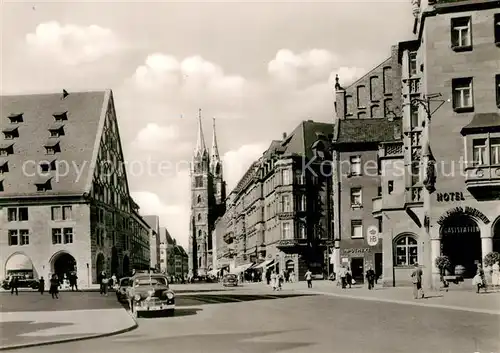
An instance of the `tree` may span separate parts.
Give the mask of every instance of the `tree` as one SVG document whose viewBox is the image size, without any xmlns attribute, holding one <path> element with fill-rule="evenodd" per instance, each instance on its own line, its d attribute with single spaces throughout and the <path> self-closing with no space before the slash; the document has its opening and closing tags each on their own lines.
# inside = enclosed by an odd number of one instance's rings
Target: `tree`
<svg viewBox="0 0 500 353">
<path fill-rule="evenodd" d="M 484 266 L 491 266 L 499 261 L 500 261 L 500 253 L 498 252 L 491 252 L 487 254 L 484 259 Z"/>
</svg>

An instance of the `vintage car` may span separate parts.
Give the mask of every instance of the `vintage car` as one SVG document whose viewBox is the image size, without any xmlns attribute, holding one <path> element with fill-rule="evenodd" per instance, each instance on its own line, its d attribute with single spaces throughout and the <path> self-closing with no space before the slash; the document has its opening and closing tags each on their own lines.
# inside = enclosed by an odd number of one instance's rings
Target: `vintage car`
<svg viewBox="0 0 500 353">
<path fill-rule="evenodd" d="M 118 288 L 116 290 L 116 295 L 119 302 L 123 302 L 128 299 L 127 298 L 127 291 L 129 287 L 130 282 L 130 278 L 128 277 L 124 277 L 119 280 Z"/>
<path fill-rule="evenodd" d="M 222 284 L 224 287 L 233 286 L 238 286 L 238 275 L 229 273 L 224 275 L 222 280 Z"/>
<path fill-rule="evenodd" d="M 168 279 L 165 275 L 153 273 L 151 274 L 144 274 L 137 274 L 130 278 L 129 285 L 127 292 L 127 297 L 130 310 L 134 317 L 138 317 L 141 312 L 157 312 L 161 311 L 170 316 L 174 315 L 175 305 L 175 294 L 169 287 Z"/>
<path fill-rule="evenodd" d="M 7 278 L 2 281 L 1 285 L 3 289 L 8 290 L 12 288 L 10 288 L 10 284 L 11 282 L 13 277 L 16 277 L 18 282 L 18 288 L 28 288 L 37 290 L 39 287 L 39 281 L 32 278 L 26 278 L 25 276 L 17 275 L 8 275 Z"/>
</svg>

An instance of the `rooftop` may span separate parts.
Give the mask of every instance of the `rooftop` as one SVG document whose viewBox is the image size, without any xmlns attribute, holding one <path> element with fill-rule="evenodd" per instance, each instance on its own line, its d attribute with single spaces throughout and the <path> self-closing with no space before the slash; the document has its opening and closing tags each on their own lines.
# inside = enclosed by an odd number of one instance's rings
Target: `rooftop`
<svg viewBox="0 0 500 353">
<path fill-rule="evenodd" d="M 334 144 L 370 143 L 374 143 L 398 141 L 402 140 L 402 123 L 401 118 L 395 118 L 391 120 L 378 118 L 379 119 L 342 119 L 338 121 L 336 135 L 334 139 Z"/>
<path fill-rule="evenodd" d="M 74 92 L 63 98 L 62 93 L 6 96 L 0 96 L 0 125 L 2 132 L 0 139 L 0 153 L 7 162 L 8 168 L 1 176 L 3 183 L 0 193 L 0 197 L 14 197 L 50 195 L 81 195 L 90 191 L 92 178 L 91 165 L 96 156 L 96 139 L 100 137 L 103 123 L 111 95 L 111 91 L 100 91 L 96 92 Z M 51 190 L 39 191 L 35 183 L 39 182 L 40 164 L 44 161 L 53 162 L 60 171 L 51 179 Z M 54 126 L 58 132 L 54 134 Z"/>
</svg>

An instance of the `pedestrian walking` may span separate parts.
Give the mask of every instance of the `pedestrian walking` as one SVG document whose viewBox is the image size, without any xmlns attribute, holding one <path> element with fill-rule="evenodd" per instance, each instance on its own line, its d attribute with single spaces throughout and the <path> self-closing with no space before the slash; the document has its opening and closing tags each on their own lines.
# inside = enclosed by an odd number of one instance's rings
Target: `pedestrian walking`
<svg viewBox="0 0 500 353">
<path fill-rule="evenodd" d="M 423 272 L 421 268 L 419 267 L 418 263 L 415 263 L 415 270 L 413 271 L 411 275 L 413 286 L 413 293 L 414 299 L 424 298 L 425 297 L 424 292 L 422 286 L 422 280 Z"/>
<path fill-rule="evenodd" d="M 312 288 L 312 272 L 308 269 L 305 274 L 305 280 L 306 278 L 308 288 Z"/>
<path fill-rule="evenodd" d="M 107 277 L 105 272 L 102 273 L 100 288 L 100 294 L 103 295 L 107 296 L 108 294 L 108 290 L 109 280 Z"/>
<path fill-rule="evenodd" d="M 39 288 L 38 288 L 40 293 L 42 294 L 40 295 L 43 295 L 45 290 L 45 281 L 43 277 L 43 275 L 39 280 Z"/>
<path fill-rule="evenodd" d="M 376 275 L 374 271 L 371 266 L 370 266 L 366 273 L 366 277 L 368 284 L 368 289 L 371 290 L 374 288 L 375 281 L 376 277 Z"/>
<path fill-rule="evenodd" d="M 473 279 L 472 283 L 476 288 L 476 293 L 480 294 L 479 293 L 481 288 L 483 288 L 485 293 L 487 292 L 487 284 L 486 282 L 484 270 L 482 268 L 481 264 L 477 264 L 477 271 L 475 276 Z"/>
<path fill-rule="evenodd" d="M 49 292 L 51 295 L 53 300 L 54 299 L 59 299 L 58 295 L 59 293 L 59 285 L 60 285 L 58 276 L 56 274 L 52 274 L 52 276 L 50 280 L 50 285 Z"/>
<path fill-rule="evenodd" d="M 277 290 L 277 286 L 278 284 L 277 285 L 278 278 L 277 280 L 277 275 L 274 270 L 273 272 L 272 270 L 271 279 L 271 284 L 274 292 L 275 291 Z"/>
<path fill-rule="evenodd" d="M 271 283 L 271 279 L 272 275 L 270 270 L 267 270 L 266 273 L 266 277 L 267 285 L 270 285 Z"/>
<path fill-rule="evenodd" d="M 500 286 L 500 261 L 498 261 L 492 265 L 492 286 L 496 288 L 496 287 Z"/>
<path fill-rule="evenodd" d="M 12 276 L 10 281 L 11 295 L 15 294 L 14 293 L 14 291 L 16 295 L 18 295 L 18 291 L 19 283 L 18 278 L 16 276 Z"/>
<path fill-rule="evenodd" d="M 342 289 L 345 289 L 347 285 L 347 269 L 344 267 L 346 266 L 342 266 L 339 271 L 339 276 L 341 281 L 341 285 Z"/>
<path fill-rule="evenodd" d="M 346 283 L 349 287 L 350 289 L 353 283 L 352 273 L 349 267 L 347 267 L 346 274 Z"/>
<path fill-rule="evenodd" d="M 69 277 L 70 285 L 72 291 L 78 291 L 78 287 L 77 280 L 78 278 L 76 272 L 72 272 Z"/>
</svg>

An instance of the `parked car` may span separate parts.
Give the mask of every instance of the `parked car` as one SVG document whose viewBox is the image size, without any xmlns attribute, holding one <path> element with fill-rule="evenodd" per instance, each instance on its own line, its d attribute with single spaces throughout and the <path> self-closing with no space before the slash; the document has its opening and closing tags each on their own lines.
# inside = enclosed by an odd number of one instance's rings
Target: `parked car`
<svg viewBox="0 0 500 353">
<path fill-rule="evenodd" d="M 35 290 L 39 288 L 39 281 L 32 278 L 26 278 L 23 276 L 14 276 L 17 277 L 18 283 L 18 288 L 30 288 Z M 2 281 L 2 288 L 6 290 L 10 290 L 10 282 L 13 276 L 9 275 L 6 279 Z"/>
<path fill-rule="evenodd" d="M 127 300 L 127 291 L 129 287 L 130 282 L 130 278 L 128 277 L 124 277 L 119 280 L 118 288 L 116 290 L 116 295 L 119 302 L 123 302 Z"/>
<path fill-rule="evenodd" d="M 153 273 L 151 274 L 137 274 L 130 278 L 127 293 L 127 298 L 129 303 L 129 307 L 134 317 L 138 317 L 143 312 L 161 311 L 170 316 L 174 315 L 175 305 L 175 294 L 169 287 L 169 283 L 166 275 Z"/>
<path fill-rule="evenodd" d="M 223 277 L 222 283 L 224 287 L 233 286 L 238 286 L 238 277 L 236 274 L 232 274 L 228 273 L 230 274 L 225 274 Z"/>
</svg>

